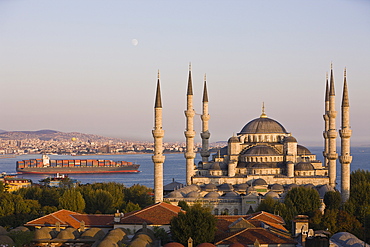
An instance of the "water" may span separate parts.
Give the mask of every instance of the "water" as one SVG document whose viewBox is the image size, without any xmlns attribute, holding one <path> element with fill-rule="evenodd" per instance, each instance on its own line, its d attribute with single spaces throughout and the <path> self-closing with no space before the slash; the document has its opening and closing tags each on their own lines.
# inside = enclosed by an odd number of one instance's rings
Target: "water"
<svg viewBox="0 0 370 247">
<path fill-rule="evenodd" d="M 104 159 L 118 161 L 123 160 L 140 164 L 140 173 L 134 174 L 92 174 L 70 175 L 71 178 L 76 179 L 82 183 L 107 182 L 115 182 L 122 183 L 127 186 L 131 186 L 134 184 L 141 184 L 153 188 L 153 176 L 154 170 L 152 160 L 152 154 L 129 154 L 127 155 L 104 155 L 82 156 L 54 155 L 49 156 L 52 159 Z M 164 185 L 168 184 L 174 179 L 178 182 L 185 184 L 186 169 L 185 168 L 185 159 L 183 153 L 173 153 L 171 154 L 165 154 L 166 158 L 164 165 Z M 370 168 L 370 147 L 354 147 L 350 149 L 353 157 L 353 161 L 351 165 L 351 172 L 358 169 L 369 170 Z M 6 158 L 0 159 L 0 172 L 15 173 L 15 167 L 16 161 L 37 158 L 41 158 L 41 155 L 25 155 L 12 158 Z M 36 183 L 41 179 L 45 178 L 49 175 L 37 175 L 26 174 L 18 176 L 29 179 Z M 313 153 L 317 155 L 317 159 L 323 161 L 322 151 L 322 147 L 310 147 L 309 150 Z M 340 163 L 337 161 L 337 178 L 338 188 L 340 188 Z M 196 164 L 201 158 L 197 153 Z"/>
</svg>

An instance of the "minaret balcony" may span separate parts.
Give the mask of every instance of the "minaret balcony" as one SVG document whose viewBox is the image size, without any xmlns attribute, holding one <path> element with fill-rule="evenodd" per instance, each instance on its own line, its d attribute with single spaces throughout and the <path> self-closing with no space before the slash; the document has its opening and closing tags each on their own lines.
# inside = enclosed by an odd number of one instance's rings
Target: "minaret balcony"
<svg viewBox="0 0 370 247">
<path fill-rule="evenodd" d="M 202 139 L 209 139 L 210 137 L 210 132 L 208 131 L 204 132 L 203 132 L 200 134 Z"/>
<path fill-rule="evenodd" d="M 339 159 L 341 164 L 350 164 L 352 161 L 352 156 L 348 155 L 342 155 L 344 156 L 340 156 Z"/>
<path fill-rule="evenodd" d="M 328 159 L 331 160 L 336 160 L 338 158 L 338 154 L 336 153 L 328 153 L 327 156 Z"/>
<path fill-rule="evenodd" d="M 323 131 L 323 135 L 324 139 L 327 139 L 328 138 L 327 131 Z"/>
<path fill-rule="evenodd" d="M 324 120 L 327 121 L 329 120 L 329 118 L 327 114 L 324 114 L 323 117 Z"/>
<path fill-rule="evenodd" d="M 201 116 L 202 121 L 209 121 L 210 119 L 210 115 L 209 114 L 205 115 L 204 114 L 202 115 Z"/>
<path fill-rule="evenodd" d="M 196 155 L 194 152 L 186 152 L 184 155 L 185 158 L 188 159 L 195 159 Z"/>
<path fill-rule="evenodd" d="M 194 138 L 195 136 L 195 131 L 188 130 L 184 132 L 186 138 Z"/>
<path fill-rule="evenodd" d="M 337 132 L 334 130 L 329 130 L 327 133 L 327 135 L 329 139 L 333 139 L 337 137 Z"/>
<path fill-rule="evenodd" d="M 195 115 L 195 111 L 193 110 L 186 110 L 185 112 L 185 116 L 188 117 L 193 118 Z"/>
<path fill-rule="evenodd" d="M 329 118 L 336 118 L 337 112 L 338 111 L 328 111 L 327 116 L 328 114 Z"/>
<path fill-rule="evenodd" d="M 352 134 L 352 130 L 347 128 L 346 128 L 339 130 L 340 136 L 342 138 L 350 138 Z"/>
<path fill-rule="evenodd" d="M 152 159 L 153 163 L 161 163 L 163 164 L 165 160 L 165 156 L 164 156 L 161 154 L 157 154 L 153 156 L 152 155 Z"/>
<path fill-rule="evenodd" d="M 154 138 L 163 138 L 164 136 L 164 130 L 162 129 L 154 129 L 156 130 L 152 130 L 152 133 Z"/>
</svg>

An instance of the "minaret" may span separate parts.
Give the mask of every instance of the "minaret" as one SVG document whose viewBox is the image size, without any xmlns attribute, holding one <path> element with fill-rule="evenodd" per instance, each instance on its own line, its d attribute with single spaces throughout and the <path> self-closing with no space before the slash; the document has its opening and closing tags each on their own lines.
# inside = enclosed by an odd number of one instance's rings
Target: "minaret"
<svg viewBox="0 0 370 247">
<path fill-rule="evenodd" d="M 341 189 L 342 201 L 344 202 L 349 199 L 350 191 L 350 165 L 352 161 L 352 156 L 350 156 L 350 139 L 352 132 L 350 128 L 350 118 L 349 99 L 347 86 L 346 75 L 346 68 L 344 71 L 344 80 L 343 93 L 341 109 L 341 128 L 339 132 L 341 139 L 341 154 L 340 158 L 341 168 Z"/>
<path fill-rule="evenodd" d="M 337 113 L 335 110 L 335 96 L 334 81 L 332 65 L 331 66 L 330 82 L 329 99 L 329 110 L 327 114 L 328 114 L 329 119 L 328 124 L 329 122 L 328 138 L 328 142 L 329 142 L 327 158 L 328 159 L 329 177 L 329 185 L 333 188 L 335 188 L 336 182 L 336 161 L 338 157 L 338 155 L 336 151 L 336 139 L 337 135 L 336 128 L 336 117 Z"/>
<path fill-rule="evenodd" d="M 191 179 L 194 174 L 194 160 L 195 156 L 194 149 L 194 142 L 195 132 L 193 129 L 193 121 L 195 114 L 195 112 L 193 108 L 193 95 L 192 82 L 191 69 L 191 65 L 190 63 L 189 68 L 188 86 L 187 91 L 187 110 L 185 111 L 186 121 L 186 130 L 184 134 L 185 134 L 186 140 L 186 151 L 184 155 L 186 159 L 186 182 L 187 186 L 192 184 Z"/>
<path fill-rule="evenodd" d="M 208 122 L 210 118 L 210 116 L 208 113 L 208 97 L 206 81 L 206 74 L 204 77 L 204 82 L 203 101 L 202 99 L 203 105 L 203 111 L 201 116 L 202 122 L 202 133 L 200 134 L 202 139 L 202 148 L 201 152 L 202 160 L 203 163 L 207 163 L 210 155 L 209 148 L 209 142 L 210 134 L 208 126 Z"/>
<path fill-rule="evenodd" d="M 163 143 L 164 131 L 162 128 L 162 105 L 160 87 L 160 76 L 158 70 L 158 75 L 156 95 L 154 108 L 155 112 L 154 122 L 155 122 L 154 130 L 152 132 L 154 139 L 154 154 L 152 158 L 154 165 L 154 203 L 163 202 L 163 164 L 165 160 L 165 156 L 163 156 Z"/>
<path fill-rule="evenodd" d="M 329 118 L 328 114 L 329 110 L 329 88 L 328 77 L 328 73 L 326 73 L 326 82 L 325 101 L 325 113 L 323 116 L 325 125 L 323 134 L 324 140 L 324 149 L 323 153 L 324 161 L 324 166 L 327 167 L 328 165 L 328 159 L 327 159 L 329 144 L 328 134 L 329 128 Z"/>
</svg>

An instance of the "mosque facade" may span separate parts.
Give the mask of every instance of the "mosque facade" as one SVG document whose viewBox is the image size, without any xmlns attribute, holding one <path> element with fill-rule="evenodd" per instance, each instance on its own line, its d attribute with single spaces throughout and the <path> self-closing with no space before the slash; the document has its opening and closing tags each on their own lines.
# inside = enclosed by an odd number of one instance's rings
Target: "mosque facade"
<svg viewBox="0 0 370 247">
<path fill-rule="evenodd" d="M 323 162 L 317 160 L 316 155 L 311 153 L 309 149 L 298 143 L 296 138 L 277 121 L 267 116 L 263 105 L 261 115 L 247 123 L 237 134 L 229 138 L 227 145 L 211 156 L 209 150 L 209 139 L 211 135 L 208 128 L 208 122 L 210 118 L 208 111 L 208 95 L 205 77 L 204 81 L 202 123 L 202 130 L 200 134 L 202 139 L 201 161 L 195 165 L 193 118 L 194 119 L 192 79 L 190 67 L 187 90 L 186 129 L 185 133 L 186 143 L 186 150 L 184 154 L 186 161 L 186 180 L 187 186 L 169 193 L 165 198 L 161 197 L 160 200 L 164 200 L 177 205 L 178 201 L 185 200 L 190 204 L 198 202 L 211 206 L 214 213 L 245 214 L 251 209 L 255 210 L 260 201 L 267 196 L 282 201 L 287 191 L 295 186 L 303 186 L 317 189 L 322 199 L 326 191 L 334 190 L 337 173 L 336 164 L 338 158 L 336 142 L 337 134 L 336 126 L 335 95 L 333 71 L 331 67 L 330 82 L 327 75 L 326 86 L 324 119 L 325 127 L 323 134 L 324 140 Z M 349 197 L 349 184 L 350 165 L 352 158 L 350 154 L 350 141 L 351 131 L 349 123 L 349 100 L 345 71 L 342 102 L 341 127 L 339 131 L 341 142 L 341 154 L 339 158 L 341 165 L 341 184 L 342 200 L 346 201 Z M 156 107 L 160 95 L 157 88 Z M 153 157 L 161 155 L 155 147 L 155 153 Z M 156 145 L 160 148 L 157 140 L 154 135 L 155 129 L 153 133 Z M 154 193 L 163 195 L 163 190 Z M 155 179 L 164 179 L 158 177 L 155 173 Z M 155 181 L 155 185 L 161 183 Z M 160 127 L 156 125 L 155 130 Z"/>
</svg>

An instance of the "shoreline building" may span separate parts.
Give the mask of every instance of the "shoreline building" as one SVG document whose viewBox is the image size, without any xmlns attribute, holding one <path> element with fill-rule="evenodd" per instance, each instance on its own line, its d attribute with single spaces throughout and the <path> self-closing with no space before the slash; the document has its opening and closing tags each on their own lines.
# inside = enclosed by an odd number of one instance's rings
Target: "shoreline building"
<svg viewBox="0 0 370 247">
<path fill-rule="evenodd" d="M 297 139 L 277 121 L 267 116 L 263 104 L 261 115 L 250 121 L 235 135 L 229 138 L 227 146 L 223 147 L 209 159 L 209 142 L 210 133 L 208 127 L 208 121 L 211 117 L 208 113 L 208 94 L 205 78 L 204 80 L 202 126 L 201 136 L 202 140 L 201 161 L 195 166 L 194 161 L 194 139 L 193 120 L 194 114 L 192 96 L 193 96 L 191 70 L 189 68 L 188 88 L 187 93 L 186 128 L 185 134 L 187 146 L 185 154 L 186 162 L 186 181 L 188 186 L 172 192 L 167 195 L 165 200 L 175 204 L 179 201 L 184 200 L 190 203 L 197 202 L 210 205 L 214 208 L 214 214 L 224 213 L 235 214 L 246 214 L 249 209 L 255 209 L 261 200 L 267 195 L 279 200 L 284 198 L 285 193 L 292 187 L 303 186 L 317 189 L 322 199 L 326 191 L 334 190 L 336 185 L 336 164 L 338 157 L 336 150 L 336 138 L 337 134 L 336 125 L 335 95 L 333 70 L 331 66 L 330 77 L 330 85 L 326 79 L 325 108 L 324 121 L 325 125 L 324 136 L 324 164 L 320 161 L 305 147 L 298 143 Z M 342 167 L 341 183 L 342 187 L 342 200 L 346 201 L 349 197 L 349 179 L 351 158 L 350 153 L 350 140 L 351 132 L 349 122 L 349 105 L 348 92 L 345 71 L 344 80 L 342 106 L 342 124 L 340 132 L 342 150 L 340 160 Z"/>
</svg>

